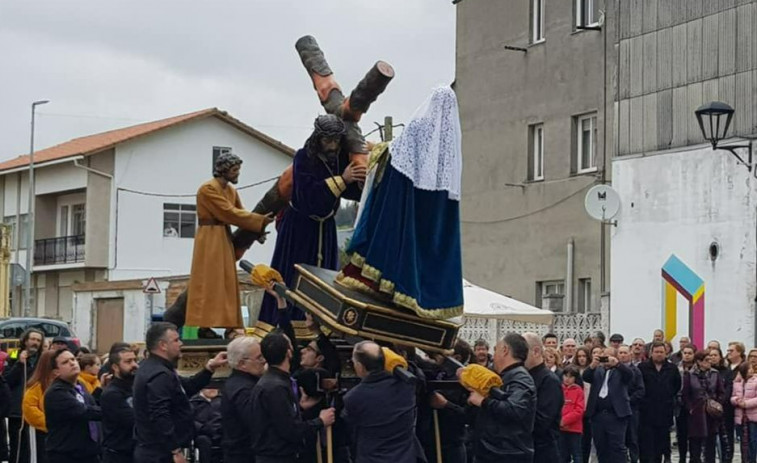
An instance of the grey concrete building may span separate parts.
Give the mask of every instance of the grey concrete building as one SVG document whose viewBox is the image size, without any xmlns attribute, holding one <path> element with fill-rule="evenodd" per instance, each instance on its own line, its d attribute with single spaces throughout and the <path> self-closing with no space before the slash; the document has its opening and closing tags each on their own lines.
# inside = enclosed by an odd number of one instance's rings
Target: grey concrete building
<svg viewBox="0 0 757 463">
<path fill-rule="evenodd" d="M 465 274 L 471 281 L 527 302 L 565 312 L 598 312 L 602 289 L 608 290 L 607 232 L 584 211 L 584 197 L 589 188 L 607 178 L 608 157 L 612 154 L 613 94 L 616 31 L 602 0 L 464 0 L 457 4 L 456 88 L 461 112 L 464 168 L 461 212 Z"/>
<path fill-rule="evenodd" d="M 752 0 L 630 0 L 621 2 L 618 13 L 619 35 L 616 39 L 619 53 L 618 82 L 618 137 L 617 152 L 619 156 L 636 155 L 703 143 L 704 139 L 693 113 L 703 102 L 718 100 L 728 103 L 736 110 L 730 135 L 748 136 L 755 132 L 757 94 L 757 2 Z"/>
</svg>

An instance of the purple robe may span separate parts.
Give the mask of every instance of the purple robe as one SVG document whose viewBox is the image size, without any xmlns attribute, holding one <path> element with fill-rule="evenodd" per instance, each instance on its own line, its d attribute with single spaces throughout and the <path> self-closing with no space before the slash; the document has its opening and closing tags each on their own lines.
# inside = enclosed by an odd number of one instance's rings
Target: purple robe
<svg viewBox="0 0 757 463">
<path fill-rule="evenodd" d="M 339 156 L 332 159 L 309 155 L 304 147 L 296 153 L 293 164 L 293 188 L 290 206 L 286 209 L 277 225 L 277 239 L 271 266 L 280 272 L 286 285 L 291 287 L 295 273 L 294 264 L 319 265 L 323 268 L 337 270 L 339 266 L 339 252 L 336 225 L 334 217 L 340 205 L 340 198 L 359 200 L 361 192 L 357 184 L 344 185 L 343 180 L 333 178 L 340 176 L 349 163 L 349 155 L 343 151 Z M 274 326 L 278 324 L 279 313 L 275 299 L 266 293 L 262 304 L 259 320 Z M 295 307 L 289 307 L 292 320 L 304 320 L 304 313 Z"/>
</svg>

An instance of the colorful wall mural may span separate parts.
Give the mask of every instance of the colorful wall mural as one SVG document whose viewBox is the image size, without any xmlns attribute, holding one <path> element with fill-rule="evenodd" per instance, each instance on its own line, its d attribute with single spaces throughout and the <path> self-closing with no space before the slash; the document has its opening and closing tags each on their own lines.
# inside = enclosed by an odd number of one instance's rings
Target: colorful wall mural
<svg viewBox="0 0 757 463">
<path fill-rule="evenodd" d="M 692 270 L 675 255 L 671 255 L 662 267 L 662 305 L 662 323 L 666 338 L 670 341 L 679 334 L 677 324 L 678 313 L 677 302 L 679 294 L 689 301 L 688 313 L 689 321 L 688 332 L 679 333 L 683 335 L 688 335 L 693 343 L 700 348 L 705 344 L 705 318 L 704 314 L 705 304 L 705 288 L 704 281 Z"/>
</svg>

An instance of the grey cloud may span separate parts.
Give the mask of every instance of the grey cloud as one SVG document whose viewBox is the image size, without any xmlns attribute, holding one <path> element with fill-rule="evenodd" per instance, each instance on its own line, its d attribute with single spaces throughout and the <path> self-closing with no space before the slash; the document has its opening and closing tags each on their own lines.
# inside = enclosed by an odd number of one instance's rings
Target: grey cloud
<svg viewBox="0 0 757 463">
<path fill-rule="evenodd" d="M 450 82 L 454 76 L 454 8 L 447 0 L 321 1 L 226 1 L 130 0 L 64 2 L 59 0 L 34 1 L 7 0 L 0 3 L 0 59 L 6 72 L 0 73 L 0 160 L 28 151 L 29 104 L 35 99 L 49 98 L 53 103 L 40 109 L 39 146 L 46 146 L 82 135 L 215 105 L 293 146 L 300 145 L 320 107 L 292 45 L 298 37 L 310 33 L 319 40 L 344 90 L 348 92 L 378 58 L 394 64 L 398 76 L 363 120 L 364 131 L 372 130 L 372 122 L 390 113 L 399 121 L 407 119 L 433 85 Z M 122 119 L 78 118 L 54 114 L 106 115 Z"/>
</svg>

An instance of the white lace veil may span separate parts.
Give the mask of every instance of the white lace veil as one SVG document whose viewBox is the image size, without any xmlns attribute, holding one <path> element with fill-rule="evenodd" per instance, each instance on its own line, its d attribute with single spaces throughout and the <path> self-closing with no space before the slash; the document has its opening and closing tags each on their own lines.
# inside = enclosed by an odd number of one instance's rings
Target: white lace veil
<svg viewBox="0 0 757 463">
<path fill-rule="evenodd" d="M 462 164 L 461 143 L 461 130 L 456 95 L 449 86 L 442 86 L 434 89 L 429 98 L 417 109 L 399 137 L 391 143 L 391 166 L 411 180 L 416 188 L 434 191 L 447 191 L 449 199 L 460 201 Z"/>
</svg>

